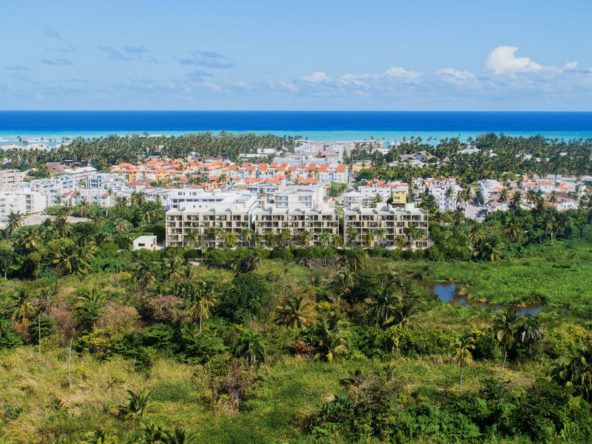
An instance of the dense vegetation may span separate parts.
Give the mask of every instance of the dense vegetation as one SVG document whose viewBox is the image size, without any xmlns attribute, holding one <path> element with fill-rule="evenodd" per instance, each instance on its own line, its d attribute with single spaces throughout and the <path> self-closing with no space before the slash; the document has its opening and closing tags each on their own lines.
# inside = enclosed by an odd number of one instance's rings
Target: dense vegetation
<svg viewBox="0 0 592 444">
<path fill-rule="evenodd" d="M 184 158 L 193 153 L 201 157 L 213 157 L 234 160 L 238 160 L 240 154 L 256 152 L 258 148 L 293 149 L 296 138 L 288 136 L 282 137 L 269 134 L 265 135 L 247 134 L 234 134 L 223 132 L 217 134 L 207 133 L 190 134 L 178 136 L 111 136 L 91 139 L 77 138 L 70 143 L 50 150 L 19 150 L 13 149 L 0 152 L 0 158 L 4 160 L 3 168 L 17 168 L 24 170 L 41 166 L 47 162 L 68 160 L 89 162 L 98 169 L 104 170 L 115 164 L 123 162 L 135 162 L 143 160 L 149 156 L 163 156 L 171 158 Z"/>
<path fill-rule="evenodd" d="M 360 150 L 353 153 L 352 160 L 371 160 L 373 165 L 372 176 L 385 179 L 402 179 L 408 181 L 415 177 L 455 177 L 465 184 L 484 179 L 501 179 L 512 178 L 523 174 L 545 176 L 549 174 L 574 175 L 580 176 L 589 174 L 592 170 L 592 139 L 575 139 L 567 141 L 562 139 L 548 139 L 541 136 L 525 137 L 514 137 L 492 134 L 486 134 L 478 137 L 471 142 L 478 152 L 466 151 L 467 145 L 456 138 L 442 140 L 437 142 L 413 138 L 389 151 L 387 155 Z M 425 167 L 417 167 L 402 163 L 395 166 L 387 166 L 392 162 L 398 160 L 400 154 L 410 154 L 423 151 L 432 156 Z"/>
<path fill-rule="evenodd" d="M 574 277 L 588 278 L 591 243 L 588 210 L 561 214 L 543 207 L 497 215 L 480 224 L 452 215 L 433 214 L 436 246 L 425 252 L 290 247 L 204 250 L 129 251 L 131 239 L 144 232 L 162 236 L 162 207 L 136 197 L 109 210 L 87 206 L 52 210 L 53 219 L 34 227 L 21 227 L 17 216 L 12 218 L 0 247 L 1 270 L 7 276 L 0 289 L 0 385 L 0 440 L 7 442 L 139 442 L 162 443 L 195 442 L 500 442 L 588 442 L 592 439 L 591 292 Z M 441 304 L 430 292 L 432 280 L 456 280 L 480 298 L 519 303 L 542 275 L 539 295 L 548 305 L 570 306 L 571 311 L 546 311 L 534 317 L 519 317 L 512 308 L 505 311 Z M 550 218 L 568 218 L 573 228 L 566 231 L 564 219 L 550 232 L 541 221 Z M 481 251 L 480 242 L 492 235 L 499 239 L 500 247 Z M 515 236 L 506 229 L 510 221 L 527 228 L 528 236 Z M 88 217 L 88 222 L 68 224 L 67 214 Z"/>
</svg>

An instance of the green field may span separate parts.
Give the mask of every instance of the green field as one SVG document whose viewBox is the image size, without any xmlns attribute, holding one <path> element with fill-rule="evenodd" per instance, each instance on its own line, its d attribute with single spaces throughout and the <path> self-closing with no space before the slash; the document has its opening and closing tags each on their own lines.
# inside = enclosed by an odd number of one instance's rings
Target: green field
<svg viewBox="0 0 592 444">
<path fill-rule="evenodd" d="M 592 311 L 592 245 L 575 242 L 558 242 L 553 245 L 537 246 L 529 248 L 522 257 L 509 259 L 493 263 L 485 262 L 470 262 L 466 261 L 411 264 L 400 264 L 404 269 L 422 273 L 430 280 L 455 282 L 465 290 L 470 298 L 474 300 L 503 304 L 525 305 L 540 302 L 551 307 L 562 307 L 587 312 Z"/>
</svg>

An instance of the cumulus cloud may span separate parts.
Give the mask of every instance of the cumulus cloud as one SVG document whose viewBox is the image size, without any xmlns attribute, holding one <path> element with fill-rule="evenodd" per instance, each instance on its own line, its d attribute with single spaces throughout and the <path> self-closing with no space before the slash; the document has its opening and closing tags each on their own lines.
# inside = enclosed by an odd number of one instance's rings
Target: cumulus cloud
<svg viewBox="0 0 592 444">
<path fill-rule="evenodd" d="M 540 71 L 544 68 L 540 64 L 527 57 L 517 57 L 516 54 L 519 48 L 512 46 L 498 46 L 488 55 L 486 64 L 488 69 L 492 71 L 496 74 L 500 74 L 524 72 L 535 72 Z"/>
<path fill-rule="evenodd" d="M 316 71 L 308 75 L 302 76 L 302 80 L 308 83 L 316 84 L 327 83 L 332 82 L 333 78 L 324 72 L 320 71 Z"/>
<path fill-rule="evenodd" d="M 40 61 L 44 64 L 52 66 L 73 66 L 73 64 L 70 60 L 63 58 L 58 58 L 56 59 L 43 59 Z"/>
<path fill-rule="evenodd" d="M 421 74 L 417 72 L 408 70 L 402 67 L 390 67 L 385 73 L 386 78 L 394 79 L 406 82 L 416 82 L 420 80 Z"/>
<path fill-rule="evenodd" d="M 46 25 L 43 30 L 44 36 L 50 39 L 60 40 L 61 36 L 58 30 L 52 25 Z"/>
<path fill-rule="evenodd" d="M 234 67 L 235 65 L 231 59 L 224 55 L 213 51 L 196 50 L 191 52 L 190 56 L 179 59 L 179 63 L 183 65 L 191 65 L 213 69 L 229 69 Z"/>
<path fill-rule="evenodd" d="M 116 61 L 127 62 L 132 61 L 136 61 L 156 63 L 157 61 L 150 53 L 150 52 L 144 45 L 132 46 L 128 45 L 119 49 L 109 46 L 101 46 L 99 49 L 108 55 L 109 59 Z"/>
<path fill-rule="evenodd" d="M 436 76 L 443 82 L 455 85 L 465 85 L 474 84 L 477 82 L 477 78 L 475 74 L 471 72 L 448 67 L 449 68 L 442 68 L 436 72 Z"/>
</svg>

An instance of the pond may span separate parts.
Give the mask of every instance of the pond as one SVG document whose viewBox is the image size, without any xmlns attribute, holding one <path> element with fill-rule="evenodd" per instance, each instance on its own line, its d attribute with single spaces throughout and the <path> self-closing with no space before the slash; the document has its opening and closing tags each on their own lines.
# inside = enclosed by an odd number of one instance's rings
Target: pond
<svg viewBox="0 0 592 444">
<path fill-rule="evenodd" d="M 469 300 L 464 296 L 458 294 L 456 283 L 451 282 L 449 283 L 436 283 L 433 287 L 433 293 L 440 301 L 451 304 L 455 304 L 467 306 L 474 306 L 488 309 L 499 310 L 504 310 L 508 308 L 514 308 L 519 316 L 536 315 L 545 309 L 544 303 L 537 303 L 519 307 L 515 307 L 508 305 L 496 304 Z"/>
</svg>

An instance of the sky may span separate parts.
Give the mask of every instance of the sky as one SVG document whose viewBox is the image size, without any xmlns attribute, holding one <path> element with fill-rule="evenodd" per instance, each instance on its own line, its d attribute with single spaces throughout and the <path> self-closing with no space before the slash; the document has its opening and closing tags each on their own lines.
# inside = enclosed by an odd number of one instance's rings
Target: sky
<svg viewBox="0 0 592 444">
<path fill-rule="evenodd" d="M 592 111 L 592 25 L 592 3 L 588 0 L 366 0 L 362 1 L 338 0 L 213 0 L 3 0 L 0 45 L 0 109 L 7 110 L 456 110 L 519 110 Z"/>
</svg>

